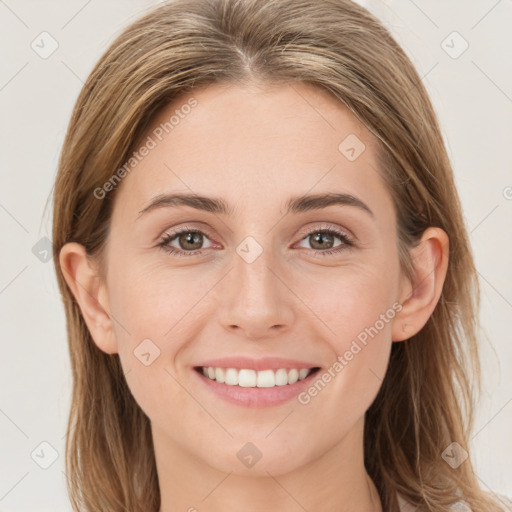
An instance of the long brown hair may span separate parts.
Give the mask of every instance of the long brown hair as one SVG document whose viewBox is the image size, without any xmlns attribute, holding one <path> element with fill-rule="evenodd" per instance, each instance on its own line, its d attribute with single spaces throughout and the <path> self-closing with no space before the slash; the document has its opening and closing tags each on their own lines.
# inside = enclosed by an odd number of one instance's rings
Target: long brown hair
<svg viewBox="0 0 512 512">
<path fill-rule="evenodd" d="M 82 243 L 91 257 L 100 257 L 108 234 L 115 189 L 100 200 L 94 194 L 127 160 L 158 110 L 182 93 L 216 82 L 307 82 L 327 90 L 347 106 L 379 140 L 379 169 L 387 184 L 396 208 L 402 269 L 410 277 L 412 270 L 408 250 L 428 226 L 438 226 L 450 237 L 449 265 L 441 299 L 425 327 L 410 340 L 393 344 L 389 367 L 377 398 L 367 412 L 364 437 L 366 469 L 376 485 L 385 510 L 397 510 L 396 492 L 425 511 L 446 511 L 461 496 L 474 512 L 496 511 L 496 501 L 480 489 L 469 458 L 454 470 L 441 456 L 454 440 L 467 450 L 480 374 L 477 346 L 479 291 L 472 255 L 451 168 L 433 107 L 413 64 L 381 23 L 364 8 L 348 0 L 176 0 L 159 5 L 126 28 L 110 45 L 89 76 L 76 102 L 62 149 L 54 192 L 53 242 L 56 271 L 65 306 L 73 380 L 72 402 L 66 442 L 66 466 L 69 491 L 74 511 L 156 511 L 161 503 L 149 420 L 137 405 L 126 383 L 118 355 L 102 353 L 93 342 L 77 304 L 64 279 L 57 255 L 66 242 Z"/>
</svg>

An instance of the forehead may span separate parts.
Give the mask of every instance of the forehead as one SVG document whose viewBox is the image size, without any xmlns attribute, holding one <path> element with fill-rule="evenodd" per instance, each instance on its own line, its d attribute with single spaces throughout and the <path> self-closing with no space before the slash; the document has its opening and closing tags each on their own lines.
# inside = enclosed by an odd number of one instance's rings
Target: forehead
<svg viewBox="0 0 512 512">
<path fill-rule="evenodd" d="M 182 95 L 159 111 L 141 141 L 140 149 L 145 145 L 150 148 L 123 181 L 121 195 L 141 208 L 155 195 L 175 191 L 224 197 L 236 194 L 234 200 L 249 207 L 251 202 L 280 201 L 281 197 L 343 188 L 345 192 L 371 195 L 382 189 L 376 162 L 376 139 L 345 105 L 326 90 L 304 83 L 266 86 L 248 86 L 213 84 Z"/>
</svg>

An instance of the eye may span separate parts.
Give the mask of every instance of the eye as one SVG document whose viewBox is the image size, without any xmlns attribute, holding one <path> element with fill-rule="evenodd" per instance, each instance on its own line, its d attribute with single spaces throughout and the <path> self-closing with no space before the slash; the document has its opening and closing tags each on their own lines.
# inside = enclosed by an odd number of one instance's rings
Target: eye
<svg viewBox="0 0 512 512">
<path fill-rule="evenodd" d="M 353 246 L 353 243 L 348 236 L 348 235 L 340 231 L 330 228 L 323 229 L 317 229 L 311 232 L 305 237 L 300 242 L 309 241 L 312 249 L 316 254 L 314 255 L 326 256 L 338 253 Z M 341 241 L 335 246 L 335 240 L 336 238 Z"/>
<path fill-rule="evenodd" d="M 209 239 L 202 231 L 185 228 L 181 230 L 170 234 L 166 233 L 158 245 L 167 252 L 179 256 L 192 256 L 201 254 L 202 244 L 204 243 L 204 239 Z M 178 244 L 178 247 L 172 246 L 173 242 Z"/>
<path fill-rule="evenodd" d="M 213 246 L 212 244 L 206 247 L 202 247 L 205 239 L 209 240 L 208 236 L 200 230 L 189 228 L 184 228 L 179 231 L 165 234 L 158 246 L 167 252 L 177 256 L 195 256 L 203 254 L 201 249 L 209 248 Z M 311 249 L 316 255 L 325 256 L 336 254 L 353 246 L 353 243 L 347 234 L 332 228 L 324 228 L 311 231 L 300 241 L 302 242 L 310 240 Z M 340 241 L 337 245 L 335 242 L 336 238 Z M 173 243 L 178 245 L 178 247 L 172 245 Z"/>
</svg>

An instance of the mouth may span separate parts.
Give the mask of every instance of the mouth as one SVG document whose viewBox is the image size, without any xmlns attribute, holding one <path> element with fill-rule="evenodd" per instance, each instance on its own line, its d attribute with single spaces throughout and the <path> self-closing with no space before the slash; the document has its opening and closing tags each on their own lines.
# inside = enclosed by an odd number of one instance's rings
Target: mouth
<svg viewBox="0 0 512 512">
<path fill-rule="evenodd" d="M 236 386 L 246 388 L 272 388 L 282 386 L 292 385 L 305 379 L 320 369 L 319 367 L 307 368 L 280 368 L 276 370 L 272 369 L 256 370 L 248 368 L 228 368 L 208 366 L 198 366 L 193 369 L 211 381 L 230 386 Z"/>
<path fill-rule="evenodd" d="M 197 375 L 203 388 L 208 395 L 208 399 L 219 398 L 232 404 L 254 408 L 260 408 L 280 405 L 291 400 L 305 390 L 315 376 L 322 367 L 315 366 L 307 367 L 303 364 L 287 363 L 280 367 L 277 362 L 265 365 L 263 361 L 257 363 L 251 362 L 235 366 L 234 361 L 231 361 L 232 366 L 224 365 L 220 361 L 215 364 L 207 364 L 193 367 L 193 373 Z M 254 366 L 249 369 L 245 366 Z"/>
</svg>

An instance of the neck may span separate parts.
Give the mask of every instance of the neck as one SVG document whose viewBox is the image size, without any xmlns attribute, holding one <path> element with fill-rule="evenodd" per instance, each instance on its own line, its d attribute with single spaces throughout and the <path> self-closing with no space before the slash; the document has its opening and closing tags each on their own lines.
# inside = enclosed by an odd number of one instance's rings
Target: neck
<svg viewBox="0 0 512 512">
<path fill-rule="evenodd" d="M 320 512 L 382 512 L 380 500 L 375 486 L 365 471 L 363 459 L 363 422 L 359 423 L 343 440 L 320 456 L 286 472 L 273 471 L 271 464 L 258 464 L 253 467 L 250 474 L 240 474 L 234 471 L 220 471 L 172 442 L 153 427 L 153 437 L 161 497 L 161 512 L 187 511 L 192 512 L 237 512 L 242 508 L 247 512 L 266 510 L 279 510 L 283 512 L 295 512 L 303 510 L 314 510 Z"/>
</svg>

